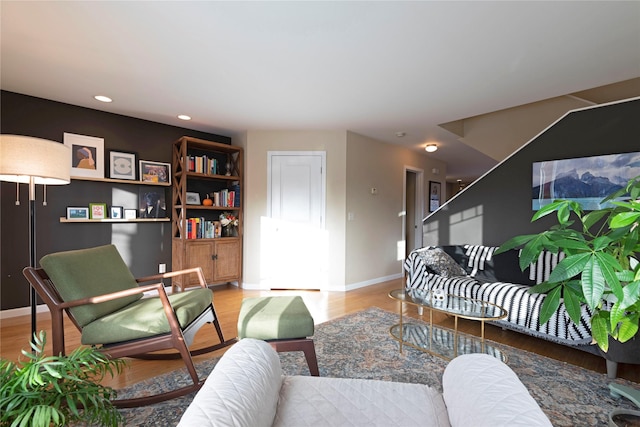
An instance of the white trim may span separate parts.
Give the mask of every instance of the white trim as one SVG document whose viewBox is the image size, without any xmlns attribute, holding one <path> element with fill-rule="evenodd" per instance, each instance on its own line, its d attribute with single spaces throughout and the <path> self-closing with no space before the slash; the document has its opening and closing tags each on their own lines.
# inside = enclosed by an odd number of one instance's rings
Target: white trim
<svg viewBox="0 0 640 427">
<path fill-rule="evenodd" d="M 27 306 L 18 308 L 3 310 L 0 311 L 0 320 L 23 316 L 29 316 L 31 313 L 31 306 Z M 49 313 L 49 310 L 46 304 L 41 304 L 36 307 L 36 313 Z"/>
<path fill-rule="evenodd" d="M 345 291 L 355 290 L 356 289 L 373 285 L 393 280 L 399 279 L 403 277 L 403 273 L 397 273 L 392 275 L 377 278 L 355 283 L 349 284 L 345 286 Z"/>
</svg>

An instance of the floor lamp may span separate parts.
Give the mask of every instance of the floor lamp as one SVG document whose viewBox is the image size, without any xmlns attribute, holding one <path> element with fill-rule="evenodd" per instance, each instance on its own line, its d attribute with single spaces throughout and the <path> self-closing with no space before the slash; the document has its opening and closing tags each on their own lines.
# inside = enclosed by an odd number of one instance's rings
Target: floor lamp
<svg viewBox="0 0 640 427">
<path fill-rule="evenodd" d="M 29 185 L 29 254 L 30 266 L 37 267 L 36 250 L 35 185 L 62 185 L 70 183 L 71 157 L 70 149 L 62 143 L 26 136 L 1 134 L 0 139 L 0 181 L 15 182 L 17 194 L 16 199 L 16 205 L 20 205 L 19 198 L 19 183 L 25 183 Z M 31 326 L 32 326 L 31 341 L 36 333 L 36 293 L 34 288 L 30 286 Z M 46 205 L 46 190 L 42 205 Z"/>
</svg>

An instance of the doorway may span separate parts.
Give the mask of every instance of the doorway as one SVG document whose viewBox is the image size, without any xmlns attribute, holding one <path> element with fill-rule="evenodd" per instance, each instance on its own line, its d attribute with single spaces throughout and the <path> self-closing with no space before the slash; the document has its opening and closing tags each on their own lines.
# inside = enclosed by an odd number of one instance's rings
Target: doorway
<svg viewBox="0 0 640 427">
<path fill-rule="evenodd" d="M 424 217 L 423 170 L 405 166 L 404 193 L 404 204 L 405 220 L 403 226 L 403 236 L 405 243 L 403 259 L 413 250 L 422 247 L 423 243 L 422 221 Z"/>
<path fill-rule="evenodd" d="M 328 241 L 325 228 L 326 170 L 326 152 L 293 151 L 275 151 L 267 153 L 267 214 L 263 219 L 261 226 L 262 233 L 261 270 L 261 287 L 272 289 L 323 289 L 327 284 Z"/>
</svg>

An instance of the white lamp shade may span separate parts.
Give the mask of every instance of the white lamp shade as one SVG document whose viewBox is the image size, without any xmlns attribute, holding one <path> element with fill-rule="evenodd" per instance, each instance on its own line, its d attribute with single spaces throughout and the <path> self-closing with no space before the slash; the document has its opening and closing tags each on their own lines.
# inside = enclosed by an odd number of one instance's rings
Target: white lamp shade
<svg viewBox="0 0 640 427">
<path fill-rule="evenodd" d="M 425 146 L 425 150 L 428 152 L 434 152 L 438 150 L 438 146 L 435 144 L 428 144 Z"/>
<path fill-rule="evenodd" d="M 71 160 L 70 148 L 61 143 L 27 136 L 1 134 L 0 139 L 0 181 L 27 183 L 33 176 L 35 184 L 58 185 L 68 184 L 70 182 Z"/>
</svg>

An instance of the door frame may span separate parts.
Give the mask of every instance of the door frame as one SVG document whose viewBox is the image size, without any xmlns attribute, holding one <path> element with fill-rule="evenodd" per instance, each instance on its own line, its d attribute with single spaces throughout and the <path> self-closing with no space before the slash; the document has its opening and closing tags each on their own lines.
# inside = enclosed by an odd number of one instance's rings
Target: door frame
<svg viewBox="0 0 640 427">
<path fill-rule="evenodd" d="M 414 203 L 415 209 L 414 213 L 415 223 L 410 225 L 414 231 L 414 240 L 417 248 L 422 247 L 423 243 L 423 234 L 422 225 L 424 217 L 424 170 L 410 166 L 404 165 L 403 184 L 403 210 L 406 214 L 407 204 L 407 174 L 410 173 L 415 174 L 415 186 Z M 407 223 L 407 216 L 405 213 L 402 225 L 402 237 L 404 241 L 407 235 L 407 231 L 409 227 Z M 407 254 L 405 252 L 405 259 Z"/>
</svg>

